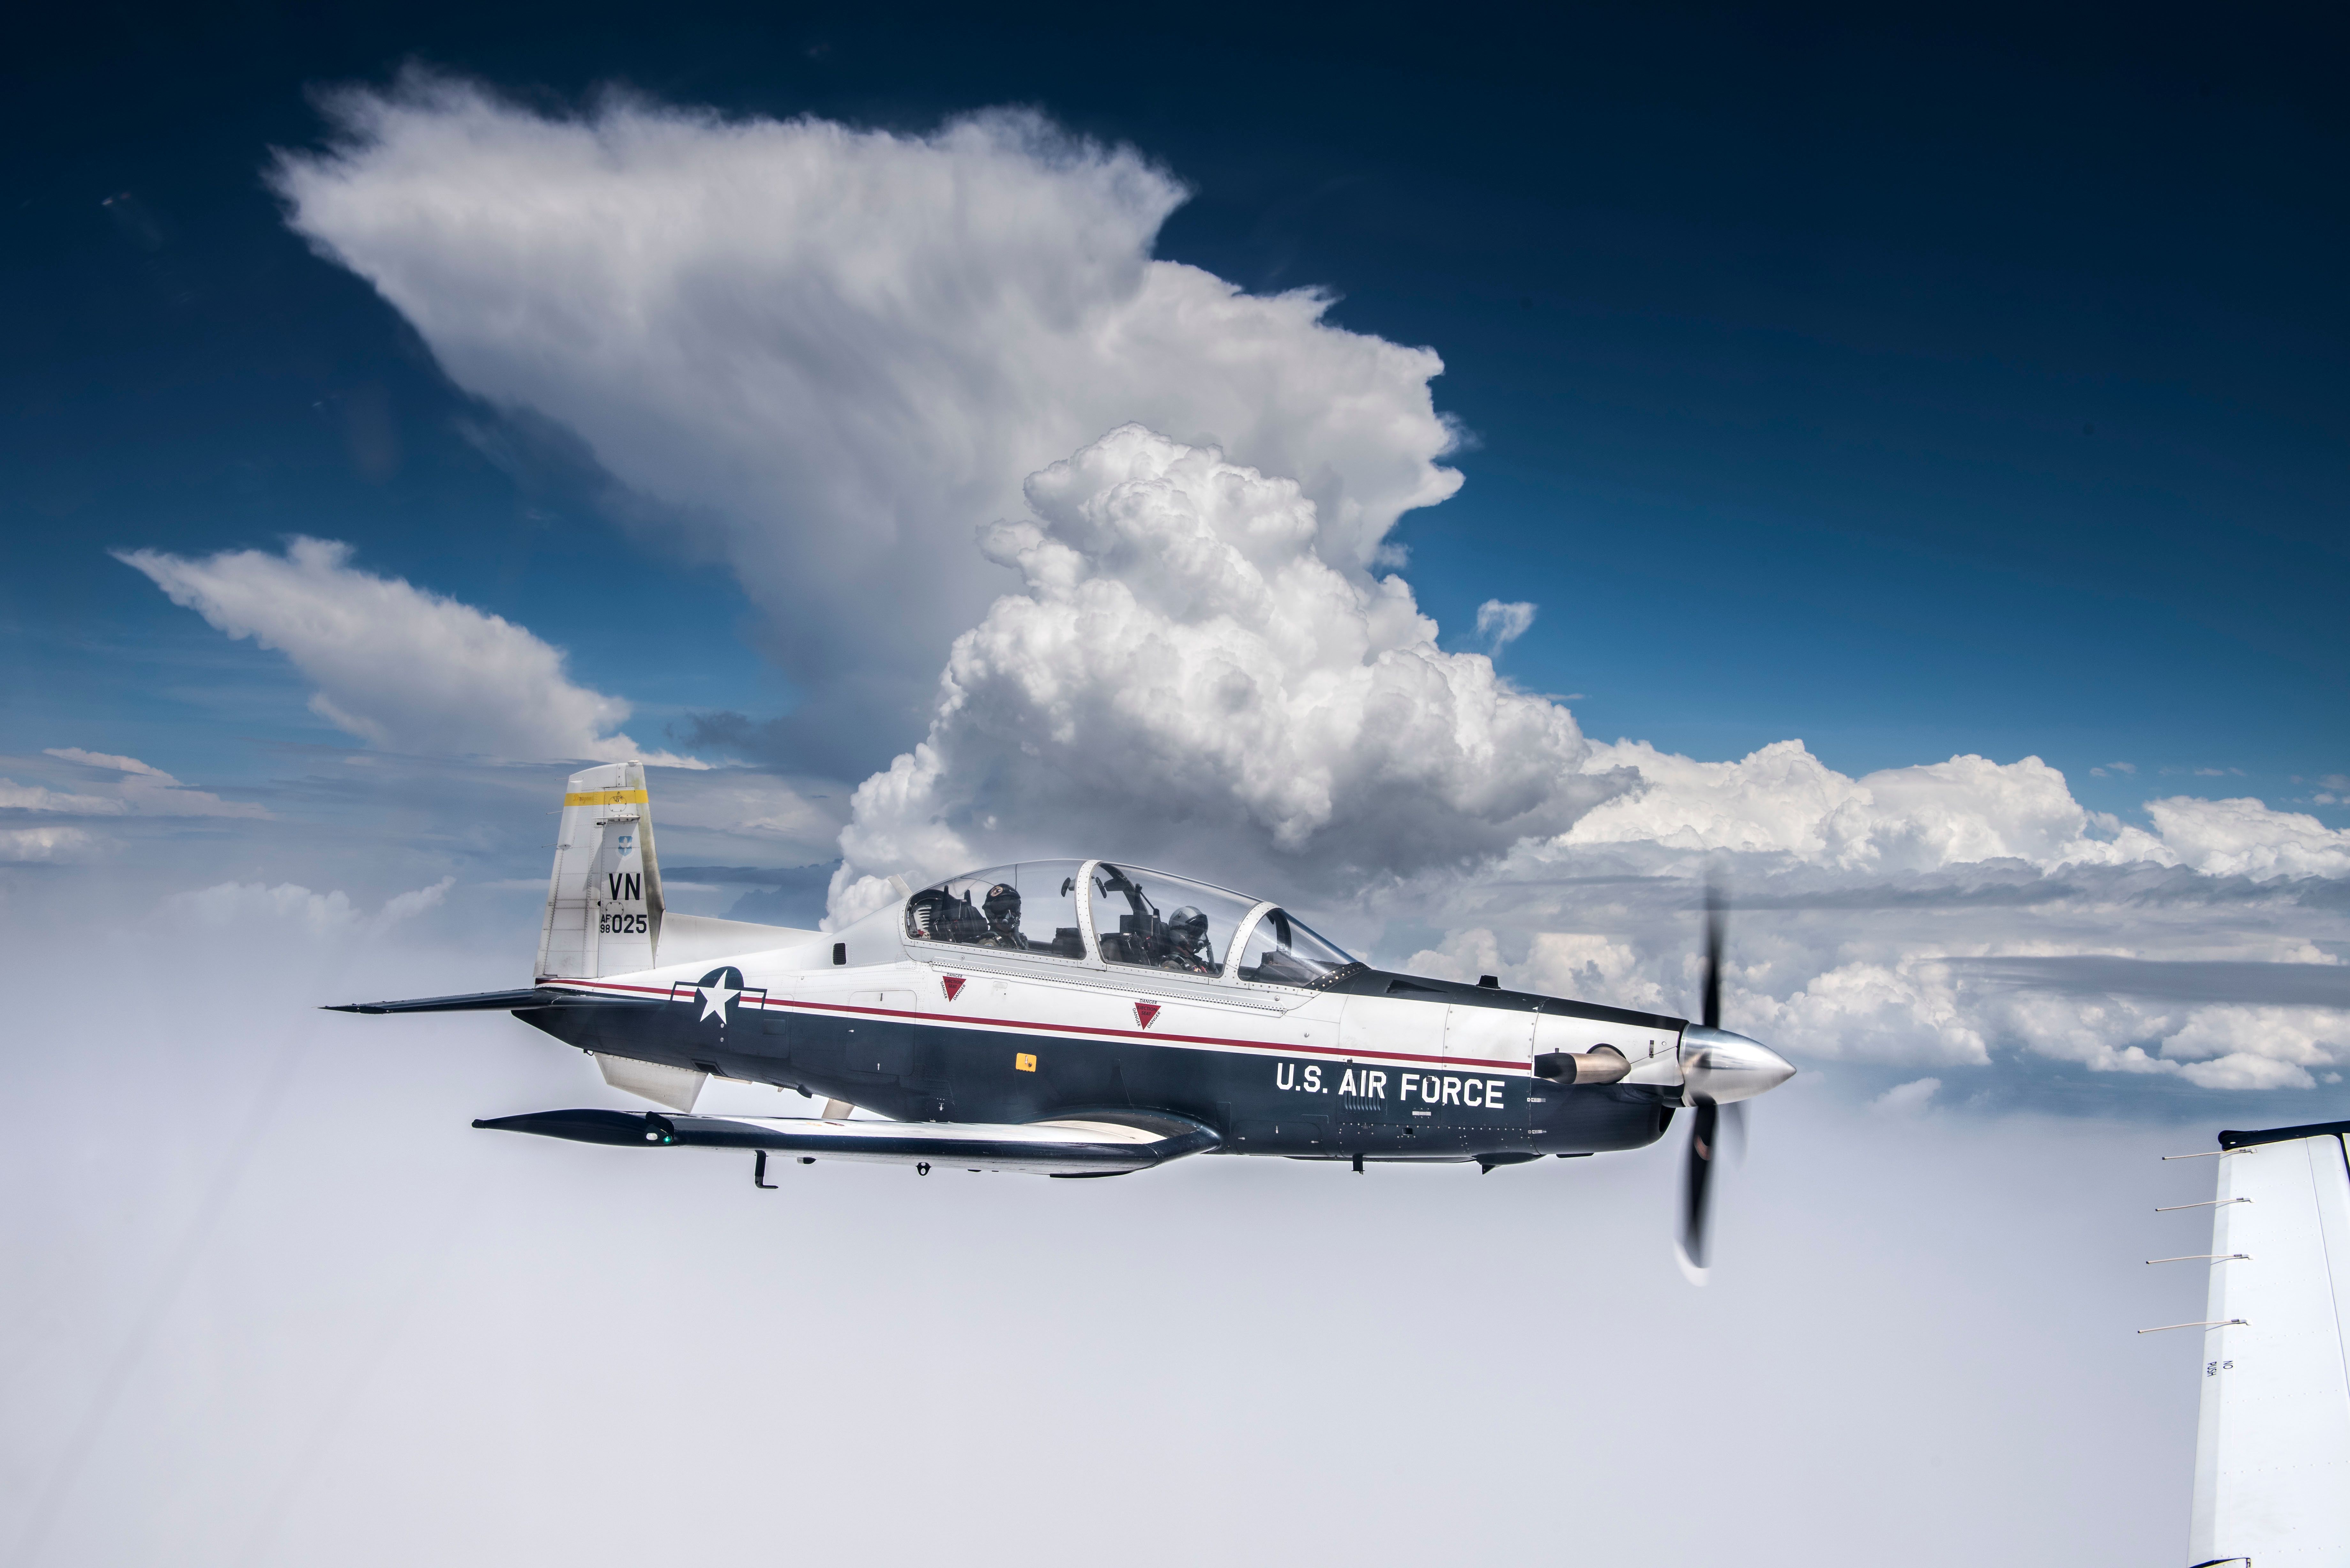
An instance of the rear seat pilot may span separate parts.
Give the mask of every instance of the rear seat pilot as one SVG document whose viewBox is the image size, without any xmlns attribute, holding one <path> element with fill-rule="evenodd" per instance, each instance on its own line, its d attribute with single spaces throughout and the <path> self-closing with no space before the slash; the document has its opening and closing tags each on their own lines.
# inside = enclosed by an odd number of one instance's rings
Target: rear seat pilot
<svg viewBox="0 0 2350 1568">
<path fill-rule="evenodd" d="M 982 944 L 1025 950 L 1030 946 L 1021 930 L 1022 898 L 1018 891 L 1009 885 L 999 883 L 989 888 L 981 906 L 988 926 L 988 934 Z"/>
</svg>

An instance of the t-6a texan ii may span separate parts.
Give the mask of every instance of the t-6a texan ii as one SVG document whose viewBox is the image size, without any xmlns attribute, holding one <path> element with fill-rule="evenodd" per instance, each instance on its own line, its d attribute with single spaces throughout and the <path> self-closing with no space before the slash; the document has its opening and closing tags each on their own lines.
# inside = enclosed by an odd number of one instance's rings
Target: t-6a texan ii
<svg viewBox="0 0 2350 1568">
<path fill-rule="evenodd" d="M 767 1154 L 1071 1177 L 1117 1175 L 1203 1153 L 1350 1161 L 1475 1161 L 1483 1168 L 1642 1147 L 1660 1138 L 1679 1107 L 1694 1108 L 1680 1243 L 1684 1264 L 1701 1278 L 1709 1181 L 1721 1109 L 1777 1086 L 1794 1068 L 1764 1045 L 1719 1028 L 1720 909 L 1710 898 L 1702 1022 L 1369 968 L 1274 903 L 1125 863 L 1063 858 L 994 867 L 916 888 L 899 880 L 894 901 L 835 932 L 792 929 L 665 911 L 642 766 L 628 762 L 579 772 L 567 784 L 534 985 L 512 992 L 348 1005 L 356 1013 L 502 1010 L 595 1056 L 610 1085 L 667 1107 L 657 1113 L 563 1109 L 476 1122 L 477 1126 L 639 1148 L 691 1146 L 755 1151 L 754 1179 L 764 1179 Z M 690 1115 L 711 1075 L 793 1088 L 828 1101 L 821 1117 Z"/>
</svg>

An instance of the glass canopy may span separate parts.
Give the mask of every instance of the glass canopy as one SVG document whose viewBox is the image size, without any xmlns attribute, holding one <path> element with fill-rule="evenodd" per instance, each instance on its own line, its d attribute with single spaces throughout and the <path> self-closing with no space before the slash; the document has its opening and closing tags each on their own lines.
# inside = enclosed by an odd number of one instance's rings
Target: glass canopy
<svg viewBox="0 0 2350 1568">
<path fill-rule="evenodd" d="M 1221 975 L 1232 938 L 1257 900 L 1228 890 L 1142 868 L 1123 868 L 1107 862 L 1097 862 L 1091 876 L 1093 922 L 1104 962 L 1161 969 L 1204 975 Z"/>
<path fill-rule="evenodd" d="M 905 906 L 905 931 L 909 940 L 1084 960 L 1089 956 L 1079 920 L 1078 877 L 1085 874 L 1096 955 L 1106 964 L 1261 983 L 1312 987 L 1357 964 L 1347 954 L 1284 911 L 1243 894 L 1158 871 L 1102 861 L 1047 860 L 990 867 L 945 879 L 914 893 Z"/>
<path fill-rule="evenodd" d="M 1085 957 L 1073 889 L 1084 863 L 1072 859 L 1021 863 L 984 869 L 945 879 L 913 894 L 906 908 L 906 935 L 913 940 L 1043 953 L 1070 959 Z"/>
<path fill-rule="evenodd" d="M 1256 982 L 1300 985 L 1315 985 L 1357 963 L 1347 954 L 1279 908 L 1267 910 L 1251 931 L 1236 969 L 1237 979 Z"/>
</svg>

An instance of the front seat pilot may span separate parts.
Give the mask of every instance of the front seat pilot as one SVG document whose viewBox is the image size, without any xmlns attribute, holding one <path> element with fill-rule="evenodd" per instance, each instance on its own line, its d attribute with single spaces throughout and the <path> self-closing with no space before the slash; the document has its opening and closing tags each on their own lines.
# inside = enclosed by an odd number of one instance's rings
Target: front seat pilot
<svg viewBox="0 0 2350 1568">
<path fill-rule="evenodd" d="M 1025 950 L 1029 945 L 1020 930 L 1022 902 L 1019 892 L 1010 885 L 999 883 L 989 888 L 983 901 L 982 909 L 989 928 L 988 945 Z"/>
<path fill-rule="evenodd" d="M 1208 944 L 1208 918 L 1197 907 L 1182 906 L 1174 910 L 1164 924 L 1169 939 L 1170 967 L 1211 973 L 1216 968 L 1212 952 Z"/>
</svg>

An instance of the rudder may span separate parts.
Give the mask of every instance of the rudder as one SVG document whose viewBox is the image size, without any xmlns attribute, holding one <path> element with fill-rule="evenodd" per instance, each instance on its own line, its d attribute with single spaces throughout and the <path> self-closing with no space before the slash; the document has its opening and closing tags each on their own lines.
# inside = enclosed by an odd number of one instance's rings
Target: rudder
<svg viewBox="0 0 2350 1568">
<path fill-rule="evenodd" d="M 536 973 L 538 978 L 590 978 L 652 968 L 663 909 L 644 769 L 637 761 L 595 766 L 572 775 L 567 782 Z"/>
</svg>

